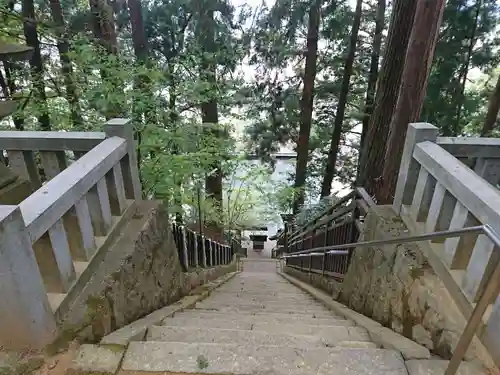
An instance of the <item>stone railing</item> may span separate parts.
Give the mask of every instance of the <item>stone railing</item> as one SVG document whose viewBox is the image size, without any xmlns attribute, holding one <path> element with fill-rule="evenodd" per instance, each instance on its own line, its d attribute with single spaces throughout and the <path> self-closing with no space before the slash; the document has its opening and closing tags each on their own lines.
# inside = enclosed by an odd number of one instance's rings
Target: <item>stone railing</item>
<svg viewBox="0 0 500 375">
<path fill-rule="evenodd" d="M 202 267 L 203 268 L 229 264 L 233 258 L 234 250 L 233 246 L 226 245 L 210 239 L 182 225 L 178 225 L 174 223 L 172 226 L 172 230 L 177 248 L 180 262 L 184 272 L 192 268 Z"/>
<path fill-rule="evenodd" d="M 468 322 L 467 335 L 475 334 L 486 347 L 496 363 L 500 366 L 500 324 L 499 273 L 500 250 L 492 240 L 500 234 L 500 192 L 495 186 L 499 182 L 500 141 L 493 139 L 463 138 L 437 138 L 437 127 L 422 122 L 409 125 L 393 206 L 413 233 L 419 233 L 454 230 L 484 225 L 495 237 L 484 232 L 458 237 L 426 242 L 422 246 L 429 261 Z M 459 344 L 456 351 L 465 351 L 466 347 Z M 473 170 L 459 160 L 465 161 Z"/>
<path fill-rule="evenodd" d="M 0 132 L 0 150 L 6 150 L 10 169 L 31 182 L 34 192 L 17 205 L 0 206 L 0 294 L 4 302 L 0 308 L 0 337 L 2 346 L 6 349 L 12 349 L 40 347 L 50 342 L 56 331 L 54 313 L 47 294 L 64 294 L 68 292 L 99 246 L 99 241 L 108 236 L 117 218 L 121 216 L 134 201 L 141 199 L 141 189 L 138 172 L 132 125 L 128 120 L 114 119 L 105 124 L 105 133 L 38 132 Z M 43 178 L 39 173 L 37 157 L 43 168 Z"/>
</svg>

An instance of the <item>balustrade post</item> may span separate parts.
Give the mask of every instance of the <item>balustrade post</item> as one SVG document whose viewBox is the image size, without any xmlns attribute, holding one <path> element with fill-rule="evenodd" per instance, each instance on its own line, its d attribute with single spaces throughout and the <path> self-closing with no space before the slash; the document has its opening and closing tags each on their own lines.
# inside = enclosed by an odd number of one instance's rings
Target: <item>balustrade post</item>
<svg viewBox="0 0 500 375">
<path fill-rule="evenodd" d="M 4 302 L 0 308 L 0 345 L 7 350 L 12 350 L 32 348 L 39 349 L 50 343 L 54 339 L 56 332 L 56 325 L 54 316 L 49 303 L 40 271 L 38 267 L 30 239 L 25 226 L 20 210 L 17 206 L 0 206 L 0 294 Z"/>
<path fill-rule="evenodd" d="M 288 244 L 288 231 L 289 225 L 288 227 L 288 222 L 285 222 L 284 225 L 284 253 L 289 253 Z"/>
<path fill-rule="evenodd" d="M 191 238 L 193 249 L 193 265 L 196 269 L 198 266 L 198 262 L 199 264 L 198 257 L 198 237 L 196 233 L 197 232 L 191 231 Z"/>
<path fill-rule="evenodd" d="M 428 123 L 410 123 L 408 126 L 401 162 L 393 204 L 393 208 L 398 215 L 401 211 L 401 206 L 411 204 L 420 168 L 419 164 L 413 158 L 413 152 L 416 144 L 421 142 L 428 141 L 436 142 L 438 132 L 438 128 Z"/>
<path fill-rule="evenodd" d="M 182 264 L 187 272 L 187 269 L 188 271 L 190 265 L 189 263 L 189 259 L 187 245 L 187 240 L 186 231 L 184 226 L 181 226 L 180 229 L 181 245 L 181 249 L 183 256 Z"/>
<path fill-rule="evenodd" d="M 205 242 L 205 237 L 202 235 L 200 235 L 201 249 L 200 249 L 202 256 L 202 266 L 203 268 L 207 268 L 207 260 Z"/>
<path fill-rule="evenodd" d="M 134 137 L 134 130 L 132 121 L 130 119 L 116 118 L 106 122 L 105 127 L 105 133 L 108 138 L 115 136 L 126 139 L 127 143 L 127 154 L 121 161 L 122 172 L 126 198 L 131 199 L 139 200 L 142 198 L 142 194 L 136 151 L 136 143 Z"/>
</svg>

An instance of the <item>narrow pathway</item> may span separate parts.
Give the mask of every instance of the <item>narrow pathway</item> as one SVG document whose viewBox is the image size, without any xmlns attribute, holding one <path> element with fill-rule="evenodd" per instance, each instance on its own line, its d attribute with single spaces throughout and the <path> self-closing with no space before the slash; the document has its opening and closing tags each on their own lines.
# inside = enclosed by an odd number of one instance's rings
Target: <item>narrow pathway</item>
<svg viewBox="0 0 500 375">
<path fill-rule="evenodd" d="M 137 374 L 151 372 L 166 374 L 200 373 L 250 375 L 408 375 L 404 362 L 399 352 L 377 348 L 364 329 L 333 314 L 306 294 L 276 274 L 276 263 L 270 260 L 253 260 L 244 262 L 243 271 L 212 293 L 210 297 L 199 303 L 192 309 L 184 311 L 164 320 L 162 325 L 153 327 L 148 331 L 147 341 L 130 343 L 119 374 Z"/>
</svg>

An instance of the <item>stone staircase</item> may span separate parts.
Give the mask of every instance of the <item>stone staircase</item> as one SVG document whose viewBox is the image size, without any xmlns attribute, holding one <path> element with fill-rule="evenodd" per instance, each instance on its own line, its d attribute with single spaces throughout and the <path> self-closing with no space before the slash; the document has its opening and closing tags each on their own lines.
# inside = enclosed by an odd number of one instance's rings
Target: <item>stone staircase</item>
<svg viewBox="0 0 500 375">
<path fill-rule="evenodd" d="M 122 375 L 153 372 L 157 374 L 181 374 L 185 373 L 234 374 L 310 375 L 317 374 L 346 375 L 407 375 L 440 374 L 447 361 L 406 361 L 399 351 L 379 348 L 371 339 L 367 331 L 353 322 L 335 315 L 309 296 L 278 275 L 274 270 L 275 261 L 259 261 L 245 262 L 243 271 L 217 289 L 206 299 L 197 303 L 193 309 L 187 309 L 163 320 L 161 325 L 151 326 L 144 341 L 130 342 L 118 373 Z"/>
</svg>

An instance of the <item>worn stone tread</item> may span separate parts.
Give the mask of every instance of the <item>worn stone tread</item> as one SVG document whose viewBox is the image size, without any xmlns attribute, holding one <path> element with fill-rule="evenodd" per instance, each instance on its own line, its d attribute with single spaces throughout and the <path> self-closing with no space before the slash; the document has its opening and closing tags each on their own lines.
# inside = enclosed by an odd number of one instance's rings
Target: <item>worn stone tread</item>
<svg viewBox="0 0 500 375">
<path fill-rule="evenodd" d="M 220 314 L 215 315 L 213 314 L 189 314 L 179 313 L 171 318 L 164 318 L 162 325 L 180 326 L 187 325 L 196 327 L 219 328 L 226 328 L 249 329 L 244 327 L 258 326 L 263 328 L 263 330 L 276 328 L 280 331 L 289 329 L 295 327 L 307 327 L 316 328 L 320 330 L 329 327 L 343 326 L 342 327 L 354 326 L 353 322 L 349 320 L 331 318 L 313 318 L 308 316 L 299 318 L 295 316 L 288 317 L 274 316 L 269 314 L 247 315 L 243 315 L 239 316 L 235 314 L 228 315 Z"/>
<path fill-rule="evenodd" d="M 322 324 L 329 325 L 333 322 L 342 321 L 351 321 L 333 314 L 326 316 L 319 316 L 313 313 L 305 314 L 307 313 L 289 314 L 276 312 L 256 311 L 251 311 L 227 312 L 215 310 L 206 310 L 186 309 L 175 314 L 174 317 L 181 317 L 186 319 L 190 318 L 215 319 L 224 319 L 232 321 L 241 319 L 245 320 L 248 319 L 252 321 L 267 322 L 295 323 L 300 322 L 304 324 Z"/>
<path fill-rule="evenodd" d="M 408 360 L 406 364 L 409 375 L 439 375 L 444 374 L 449 362 L 445 360 Z M 491 374 L 477 364 L 462 362 L 456 374 L 457 375 L 486 375 Z"/>
<path fill-rule="evenodd" d="M 254 329 L 256 325 L 254 325 L 251 330 L 220 328 L 195 327 L 191 326 L 154 326 L 149 329 L 147 337 L 147 341 L 161 341 L 195 343 L 229 343 L 237 345 L 248 345 L 253 346 L 272 345 L 293 347 L 297 348 L 322 347 L 329 347 L 338 346 L 342 342 L 368 342 L 370 339 L 366 331 L 359 327 L 328 327 L 328 329 L 321 329 L 321 327 L 313 327 L 313 330 L 309 325 L 301 333 L 300 329 L 292 330 L 274 330 Z"/>
<path fill-rule="evenodd" d="M 152 342 L 131 342 L 122 363 L 122 374 L 132 373 L 138 371 L 181 373 L 199 374 L 197 373 L 243 375 L 254 374 L 297 375 L 407 375 L 405 364 L 400 354 L 394 351 L 381 349 L 324 348 L 306 349 L 272 346 L 246 346 L 215 344 L 192 344 L 173 342 Z"/>
<path fill-rule="evenodd" d="M 325 345 L 320 338 L 310 335 L 297 335 L 282 333 L 270 333 L 263 331 L 257 331 L 245 330 L 195 327 L 167 326 L 154 326 L 149 329 L 147 336 L 148 341 L 182 342 L 185 343 L 218 343 L 223 344 L 230 343 L 236 345 L 262 346 L 267 345 L 285 346 L 297 348 L 320 347 L 324 347 Z M 345 340 L 350 336 L 346 328 L 341 326 L 345 331 L 337 330 L 339 335 Z"/>
<path fill-rule="evenodd" d="M 230 305 L 211 303 L 196 303 L 195 309 L 210 311 L 237 312 L 272 312 L 286 314 L 312 314 L 316 316 L 329 317 L 333 315 L 328 310 L 320 308 L 307 308 L 301 309 L 300 304 L 294 306 L 286 307 L 278 305 L 260 304 L 239 304 Z"/>
</svg>

